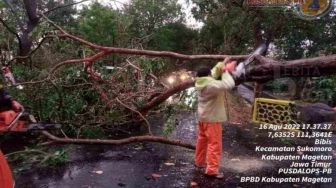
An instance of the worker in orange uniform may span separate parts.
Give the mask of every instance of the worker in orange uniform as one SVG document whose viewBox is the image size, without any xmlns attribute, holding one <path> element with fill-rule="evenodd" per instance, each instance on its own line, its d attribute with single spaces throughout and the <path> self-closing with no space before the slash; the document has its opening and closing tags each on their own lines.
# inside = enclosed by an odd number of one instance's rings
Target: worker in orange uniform
<svg viewBox="0 0 336 188">
<path fill-rule="evenodd" d="M 0 149 L 0 188 L 12 188 L 14 187 L 14 183 L 11 171 L 5 157 L 1 151 Z M 18 110 L 22 107 L 21 104 L 20 104 L 14 100 L 12 98 L 8 93 L 8 92 L 4 90 L 3 86 L 0 82 L 0 113 L 4 111 L 11 110 L 20 111 Z"/>
<path fill-rule="evenodd" d="M 218 179 L 224 178 L 223 174 L 219 172 L 220 162 L 221 164 L 222 148 L 222 123 L 227 121 L 224 97 L 224 91 L 232 88 L 236 85 L 232 75 L 236 75 L 238 76 L 242 74 L 243 70 L 236 70 L 237 62 L 226 58 L 224 62 L 220 62 L 212 69 L 205 67 L 201 68 L 197 71 L 197 75 L 195 87 L 198 92 L 198 119 L 199 123 L 198 128 L 199 128 L 195 155 L 195 165 L 197 168 L 206 167 L 205 171 L 205 175 L 211 177 L 220 178 Z M 221 81 L 216 79 L 221 78 Z"/>
</svg>

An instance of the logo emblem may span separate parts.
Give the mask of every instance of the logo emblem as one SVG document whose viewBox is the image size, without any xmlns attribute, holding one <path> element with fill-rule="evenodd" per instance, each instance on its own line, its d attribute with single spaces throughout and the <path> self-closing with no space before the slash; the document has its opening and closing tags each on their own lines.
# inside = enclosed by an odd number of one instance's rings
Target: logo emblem
<svg viewBox="0 0 336 188">
<path fill-rule="evenodd" d="M 300 17 L 307 19 L 315 19 L 325 15 L 326 14 L 332 9 L 333 5 L 333 1 L 331 0 L 305 0 L 299 5 L 299 9 L 297 13 Z"/>
<path fill-rule="evenodd" d="M 245 3 L 247 6 L 261 8 L 276 8 L 276 7 L 289 9 L 288 8 L 292 9 L 294 13 L 300 17 L 300 18 L 308 20 L 312 20 L 320 18 L 325 15 L 330 11 L 332 10 L 333 6 L 334 0 L 245 0 Z"/>
</svg>

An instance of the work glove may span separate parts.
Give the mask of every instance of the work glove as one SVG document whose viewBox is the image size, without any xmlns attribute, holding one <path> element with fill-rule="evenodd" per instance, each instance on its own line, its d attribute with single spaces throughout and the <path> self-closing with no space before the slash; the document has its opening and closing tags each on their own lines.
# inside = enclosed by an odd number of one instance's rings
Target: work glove
<svg viewBox="0 0 336 188">
<path fill-rule="evenodd" d="M 240 63 L 237 67 L 237 61 L 232 61 L 226 64 L 222 67 L 222 71 L 223 73 L 226 72 L 230 73 L 231 75 L 234 79 L 238 78 L 244 74 L 245 74 L 245 70 L 244 63 Z"/>
<path fill-rule="evenodd" d="M 233 62 L 231 59 L 231 57 L 227 57 L 221 62 L 219 62 L 212 68 L 211 73 L 212 77 L 216 79 L 220 78 L 222 75 L 222 73 L 226 73 L 224 72 L 228 71 L 230 72 L 232 68 L 233 64 L 229 64 Z M 234 68 L 236 65 L 235 63 Z M 234 62 L 236 62 L 235 60 Z"/>
<path fill-rule="evenodd" d="M 232 61 L 226 64 L 222 67 L 222 71 L 223 73 L 226 72 L 233 73 L 235 70 L 237 65 L 237 61 Z"/>
</svg>

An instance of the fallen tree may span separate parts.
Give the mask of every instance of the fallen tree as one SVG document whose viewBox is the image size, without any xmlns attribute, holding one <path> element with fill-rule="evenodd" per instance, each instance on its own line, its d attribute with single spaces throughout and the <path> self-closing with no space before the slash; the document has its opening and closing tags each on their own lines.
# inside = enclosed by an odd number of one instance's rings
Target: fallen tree
<svg viewBox="0 0 336 188">
<path fill-rule="evenodd" d="M 273 59 L 258 55 L 254 58 L 258 63 L 254 66 L 247 67 L 247 71 L 244 77 L 238 79 L 240 83 L 241 81 L 250 82 L 263 82 L 279 78 L 290 77 L 316 77 L 334 75 L 336 74 L 336 55 L 332 55 L 319 57 L 302 59 L 286 61 Z M 118 48 L 98 45 L 76 36 L 69 33 L 44 16 L 45 19 L 59 31 L 51 34 L 46 35 L 46 38 L 67 38 L 89 47 L 97 51 L 97 53 L 91 56 L 85 58 L 68 60 L 61 62 L 54 67 L 47 78 L 39 81 L 31 82 L 25 82 L 20 84 L 32 84 L 47 81 L 57 70 L 66 65 L 87 62 L 87 67 L 91 67 L 98 60 L 109 54 L 121 54 L 156 57 L 164 57 L 182 60 L 185 61 L 190 61 L 206 59 L 211 60 L 222 60 L 228 57 L 235 60 L 242 60 L 248 57 L 248 55 L 214 55 L 210 54 L 202 55 L 189 55 L 166 51 L 159 51 L 136 49 L 122 48 Z M 26 57 L 16 57 L 13 59 L 22 58 L 28 58 Z M 44 40 L 40 41 L 44 43 Z M 186 84 L 182 83 L 180 84 L 184 85 Z"/>
<path fill-rule="evenodd" d="M 260 55 L 254 58 L 260 63 L 255 66 L 252 66 L 248 68 L 247 72 L 244 78 L 241 78 L 241 80 L 246 81 L 252 81 L 263 82 L 280 78 L 289 77 L 317 77 L 335 75 L 336 73 L 336 55 L 332 55 L 328 56 L 325 56 L 295 60 L 287 61 L 282 61 L 264 57 Z"/>
<path fill-rule="evenodd" d="M 152 135 L 149 124 L 145 116 L 149 111 L 163 102 L 170 97 L 194 85 L 194 80 L 189 80 L 170 88 L 160 88 L 162 89 L 151 88 L 154 97 L 149 97 L 148 90 L 127 93 L 127 89 L 120 89 L 113 79 L 111 81 L 107 81 L 101 78 L 99 73 L 94 70 L 93 65 L 100 59 L 110 54 L 122 54 L 155 57 L 161 57 L 178 59 L 184 61 L 191 61 L 205 59 L 217 60 L 222 60 L 227 57 L 231 57 L 232 59 L 241 60 L 249 56 L 247 55 L 188 55 L 165 51 L 159 51 L 135 49 L 121 48 L 102 46 L 93 43 L 69 33 L 44 16 L 47 21 L 58 30 L 45 36 L 48 38 L 66 38 L 77 42 L 94 50 L 96 54 L 80 59 L 74 59 L 61 62 L 56 65 L 50 70 L 49 74 L 45 79 L 27 82 L 20 84 L 34 84 L 53 80 L 60 69 L 66 65 L 73 64 L 77 64 L 81 63 L 85 65 L 85 72 L 90 76 L 92 84 L 105 102 L 107 106 L 119 104 L 118 108 L 122 108 L 140 118 L 148 124 L 148 135 L 132 137 L 119 140 L 99 140 L 75 138 L 61 138 L 53 135 L 46 131 L 42 133 L 53 142 L 50 143 L 69 144 L 105 144 L 118 145 L 136 142 L 156 142 L 185 147 L 190 149 L 194 149 L 193 145 L 178 141 Z M 336 74 L 336 54 L 331 56 L 319 57 L 288 61 L 281 61 L 261 56 L 255 56 L 256 65 L 248 67 L 245 75 L 237 80 L 237 84 L 250 81 L 263 82 L 285 77 L 307 77 L 326 76 Z M 133 105 L 131 100 L 139 96 L 147 99 L 146 103 L 139 107 Z M 107 90 L 100 86 L 101 83 L 105 83 L 111 87 Z M 130 62 L 129 66 L 138 71 L 142 70 Z M 150 75 L 155 79 L 156 75 Z M 43 42 L 46 40 L 40 40 Z"/>
</svg>

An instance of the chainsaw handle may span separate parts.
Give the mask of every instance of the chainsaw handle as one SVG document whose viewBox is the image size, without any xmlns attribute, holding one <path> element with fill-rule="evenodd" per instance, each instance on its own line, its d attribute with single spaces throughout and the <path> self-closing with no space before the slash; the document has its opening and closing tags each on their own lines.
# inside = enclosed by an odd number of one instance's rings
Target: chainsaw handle
<svg viewBox="0 0 336 188">
<path fill-rule="evenodd" d="M 7 127 L 7 129 L 8 131 L 15 127 L 15 125 L 19 119 L 23 114 L 25 110 L 23 106 L 22 105 L 21 110 L 12 121 Z"/>
</svg>

